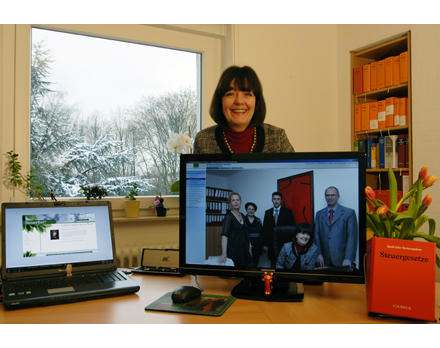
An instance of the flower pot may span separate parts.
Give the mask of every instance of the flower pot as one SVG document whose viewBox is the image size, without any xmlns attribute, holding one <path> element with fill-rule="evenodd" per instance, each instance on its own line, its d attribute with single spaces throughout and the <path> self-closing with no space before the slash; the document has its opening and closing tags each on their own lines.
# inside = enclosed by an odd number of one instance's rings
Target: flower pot
<svg viewBox="0 0 440 348">
<path fill-rule="evenodd" d="M 157 216 L 166 216 L 167 210 L 165 207 L 156 207 L 156 212 Z"/>
<path fill-rule="evenodd" d="M 430 242 L 374 237 L 367 241 L 367 295 L 368 311 L 370 315 L 385 315 L 411 318 L 429 321 L 435 321 L 435 311 L 436 305 L 435 301 L 436 255 L 436 244 Z"/>
<path fill-rule="evenodd" d="M 139 216 L 139 213 L 140 201 L 136 200 L 129 200 L 125 201 L 125 211 L 126 217 L 131 218 L 135 218 Z"/>
</svg>

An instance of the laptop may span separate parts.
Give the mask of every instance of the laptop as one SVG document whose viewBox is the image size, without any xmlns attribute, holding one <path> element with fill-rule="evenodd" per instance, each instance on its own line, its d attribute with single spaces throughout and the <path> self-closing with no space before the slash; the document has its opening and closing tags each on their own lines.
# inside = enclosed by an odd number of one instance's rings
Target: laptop
<svg viewBox="0 0 440 348">
<path fill-rule="evenodd" d="M 3 283 L 3 306 L 9 309 L 36 306 L 40 306 L 130 294 L 139 290 L 139 285 L 117 269 L 111 208 L 111 202 L 102 200 L 88 201 L 14 202 L 2 203 L 2 264 L 1 275 Z"/>
<path fill-rule="evenodd" d="M 183 276 L 183 274 L 179 272 L 179 249 L 163 249 L 147 248 L 143 248 L 142 252 L 141 261 L 141 266 L 137 267 L 132 270 L 133 273 L 148 274 L 153 274 L 172 275 Z"/>
</svg>

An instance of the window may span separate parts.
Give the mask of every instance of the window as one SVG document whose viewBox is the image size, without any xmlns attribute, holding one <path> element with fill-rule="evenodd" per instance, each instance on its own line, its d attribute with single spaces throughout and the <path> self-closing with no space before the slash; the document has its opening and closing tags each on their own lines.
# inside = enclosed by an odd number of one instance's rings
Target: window
<svg viewBox="0 0 440 348">
<path fill-rule="evenodd" d="M 103 184 L 111 195 L 125 195 L 132 182 L 137 182 L 143 195 L 167 194 L 170 183 L 179 177 L 176 164 L 178 156 L 168 151 L 166 143 L 172 133 L 181 132 L 193 137 L 200 127 L 200 115 L 208 115 L 208 104 L 222 69 L 223 30 L 220 25 L 211 32 L 167 26 L 131 25 L 67 25 L 31 27 L 27 25 L 4 25 L 0 30 L 3 40 L 3 47 L 10 45 L 14 52 L 10 56 L 7 50 L 0 51 L 2 71 L 16 71 L 2 79 L 1 85 L 14 88 L 3 88 L 2 96 L 3 106 L 1 115 L 3 124 L 13 126 L 13 135 L 3 127 L 2 153 L 15 148 L 26 170 L 34 166 L 36 175 L 41 175 L 46 195 L 52 187 L 58 196 L 79 196 L 79 184 Z M 168 67 L 160 71 L 160 64 L 149 63 L 141 51 L 158 52 L 164 55 L 158 60 Z M 148 70 L 157 77 L 154 87 L 142 74 Z M 2 200 L 12 199 L 12 193 L 2 188 Z M 113 53 L 99 56 L 105 50 L 99 45 L 112 46 Z M 54 47 L 61 42 L 72 44 L 59 50 Z M 167 115 L 172 115 L 174 124 L 163 122 Z M 108 73 L 105 78 L 97 74 L 102 67 Z M 182 71 L 186 74 L 182 79 L 178 78 L 176 71 Z M 85 47 L 78 50 L 76 41 Z M 114 64 L 110 71 L 106 63 Z M 164 165 L 163 158 L 171 161 Z M 16 192 L 16 199 L 23 199 Z M 120 77 L 127 77 L 122 83 Z M 145 64 L 139 66 L 139 60 Z"/>
<path fill-rule="evenodd" d="M 135 182 L 141 195 L 168 194 L 170 185 L 179 177 L 179 153 L 168 151 L 167 141 L 175 134 L 183 133 L 193 138 L 200 128 L 200 102 L 199 83 L 201 54 L 192 52 L 93 37 L 37 28 L 32 28 L 31 93 L 31 164 L 39 181 L 45 189 L 45 197 L 52 188 L 59 197 L 82 196 L 81 186 L 98 185 L 106 190 L 109 196 L 121 196 L 126 194 Z"/>
</svg>

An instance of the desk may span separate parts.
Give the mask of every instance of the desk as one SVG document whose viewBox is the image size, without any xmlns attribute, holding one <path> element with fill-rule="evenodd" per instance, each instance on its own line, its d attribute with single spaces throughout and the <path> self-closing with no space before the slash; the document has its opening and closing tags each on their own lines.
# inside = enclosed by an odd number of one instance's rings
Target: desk
<svg viewBox="0 0 440 348">
<path fill-rule="evenodd" d="M 145 311 L 144 307 L 164 294 L 182 285 L 195 285 L 193 276 L 180 277 L 145 275 L 132 275 L 133 279 L 140 284 L 141 289 L 138 293 L 131 295 L 51 306 L 5 311 L 2 305 L 0 309 L 0 323 L 132 323 L 146 324 L 161 323 L 220 324 L 241 323 L 259 323 L 264 324 L 277 323 L 407 323 L 411 320 L 374 318 L 367 315 L 366 300 L 366 288 L 364 284 L 351 284 L 325 283 L 321 285 L 305 285 L 305 294 L 303 302 L 291 303 L 279 303 L 236 299 L 229 309 L 220 317 L 211 317 L 198 315 Z M 207 294 L 229 295 L 233 287 L 240 280 L 205 276 L 199 276 L 198 281 Z M 439 300 L 440 284 L 437 282 L 436 295 Z M 436 318 L 440 318 L 438 306 Z"/>
</svg>

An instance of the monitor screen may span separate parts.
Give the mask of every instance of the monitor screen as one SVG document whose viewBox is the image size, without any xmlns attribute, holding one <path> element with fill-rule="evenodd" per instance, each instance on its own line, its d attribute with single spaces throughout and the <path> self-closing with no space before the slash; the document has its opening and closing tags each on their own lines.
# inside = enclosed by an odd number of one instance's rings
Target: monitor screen
<svg viewBox="0 0 440 348">
<path fill-rule="evenodd" d="M 180 266 L 182 273 L 233 276 L 259 280 L 255 284 L 263 283 L 260 278 L 267 272 L 276 280 L 302 282 L 341 282 L 364 283 L 363 259 L 366 247 L 365 222 L 365 155 L 357 152 L 324 152 L 320 153 L 251 154 L 181 155 L 180 196 Z"/>
</svg>

